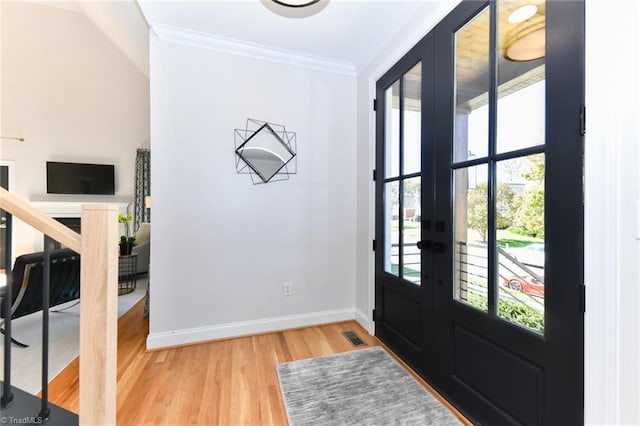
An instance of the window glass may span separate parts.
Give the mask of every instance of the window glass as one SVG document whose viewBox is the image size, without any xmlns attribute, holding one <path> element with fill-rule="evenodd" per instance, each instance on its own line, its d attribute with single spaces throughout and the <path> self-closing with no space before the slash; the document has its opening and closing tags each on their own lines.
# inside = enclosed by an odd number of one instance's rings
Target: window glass
<svg viewBox="0 0 640 426">
<path fill-rule="evenodd" d="M 497 168 L 497 207 L 496 212 L 497 230 L 498 272 L 499 304 L 498 313 L 499 317 L 540 333 L 544 332 L 545 288 L 544 276 L 545 268 L 544 212 L 545 208 L 544 193 L 544 176 L 545 170 L 544 153 L 499 162 Z"/>
<path fill-rule="evenodd" d="M 421 171 L 421 111 L 422 67 L 420 62 L 403 77 L 403 89 L 404 93 L 403 100 L 404 104 L 403 113 L 403 173 L 405 175 L 415 173 Z"/>
<path fill-rule="evenodd" d="M 398 276 L 399 256 L 400 256 L 399 247 L 400 223 L 399 190 L 399 181 L 392 181 L 394 182 L 385 183 L 384 188 L 385 222 L 384 255 L 384 270 L 389 273 Z"/>
<path fill-rule="evenodd" d="M 497 127 L 497 152 L 501 153 L 544 144 L 545 132 L 545 74 L 544 57 L 546 44 L 545 35 L 545 2 L 540 0 L 501 0 L 498 4 L 498 51 L 497 57 L 498 79 Z"/>
<path fill-rule="evenodd" d="M 454 287 L 453 291 L 455 299 L 484 311 L 488 309 L 488 294 L 487 290 L 488 278 L 488 248 L 487 244 L 489 228 L 488 214 L 487 169 L 486 164 L 472 167 L 454 170 Z"/>
<path fill-rule="evenodd" d="M 463 27 L 455 35 L 455 85 L 454 162 L 460 162 L 475 158 L 486 157 L 488 153 L 488 110 L 487 106 L 489 87 L 489 8 L 487 7 Z M 469 131 L 470 127 L 474 128 L 473 132 Z"/>
<path fill-rule="evenodd" d="M 417 242 L 421 240 L 421 178 L 417 177 L 404 180 L 403 185 L 403 254 L 402 258 L 403 270 L 403 278 L 415 284 L 421 285 L 421 253 L 417 246 Z"/>
<path fill-rule="evenodd" d="M 385 127 L 386 131 L 385 138 L 385 177 L 397 177 L 400 173 L 400 165 L 399 161 L 400 151 L 400 108 L 399 104 L 400 94 L 400 82 L 398 81 L 386 90 L 385 95 L 386 108 Z"/>
</svg>

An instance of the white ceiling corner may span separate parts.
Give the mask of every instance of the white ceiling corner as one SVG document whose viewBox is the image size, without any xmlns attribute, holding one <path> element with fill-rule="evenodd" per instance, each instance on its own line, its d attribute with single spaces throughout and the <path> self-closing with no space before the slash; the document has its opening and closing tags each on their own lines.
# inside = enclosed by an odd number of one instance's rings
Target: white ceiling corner
<svg viewBox="0 0 640 426">
<path fill-rule="evenodd" d="M 333 72 L 352 75 L 361 70 L 375 57 L 399 29 L 413 16 L 420 11 L 435 9 L 439 2 L 431 0 L 330 0 L 326 7 L 315 15 L 302 18 L 285 17 L 272 12 L 262 3 L 269 0 L 236 0 L 174 1 L 137 0 L 143 15 L 160 40 L 190 45 Z"/>
<path fill-rule="evenodd" d="M 356 72 L 354 65 L 349 62 L 319 57 L 302 53 L 284 50 L 276 47 L 266 46 L 240 40 L 235 40 L 210 34 L 187 30 L 166 25 L 151 23 L 151 29 L 160 41 L 176 43 L 196 47 L 209 49 L 225 53 L 244 56 L 306 68 L 335 73 L 355 76 Z"/>
<path fill-rule="evenodd" d="M 149 31 L 147 23 L 135 0 L 105 1 L 96 1 L 76 0 L 76 5 L 95 26 L 126 56 L 143 75 L 149 78 L 149 54 L 148 43 Z"/>
</svg>

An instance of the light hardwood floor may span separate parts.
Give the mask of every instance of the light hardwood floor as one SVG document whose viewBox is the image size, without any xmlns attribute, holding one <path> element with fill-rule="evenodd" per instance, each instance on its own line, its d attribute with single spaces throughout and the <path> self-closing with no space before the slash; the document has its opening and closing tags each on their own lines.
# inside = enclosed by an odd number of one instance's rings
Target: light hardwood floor
<svg viewBox="0 0 640 426">
<path fill-rule="evenodd" d="M 122 425 L 141 425 L 146 424 L 173 425 L 286 425 L 287 421 L 281 396 L 275 366 L 279 363 L 343 352 L 355 349 L 341 333 L 348 330 L 354 330 L 368 346 L 383 346 L 376 338 L 371 336 L 354 321 L 237 338 L 155 351 L 145 351 L 145 340 L 148 333 L 148 323 L 142 316 L 144 302 L 140 302 L 118 321 L 117 424 Z M 51 402 L 78 413 L 78 359 L 76 359 L 50 383 L 49 393 Z M 445 401 L 441 400 L 466 424 L 470 424 Z M 431 390 L 427 384 L 410 371 L 424 386 Z"/>
</svg>

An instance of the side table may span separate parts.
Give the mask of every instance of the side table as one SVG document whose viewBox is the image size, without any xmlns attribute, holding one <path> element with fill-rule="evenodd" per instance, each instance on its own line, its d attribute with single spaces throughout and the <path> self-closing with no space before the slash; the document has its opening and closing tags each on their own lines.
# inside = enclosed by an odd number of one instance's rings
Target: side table
<svg viewBox="0 0 640 426">
<path fill-rule="evenodd" d="M 120 255 L 119 258 L 118 287 L 118 295 L 127 294 L 133 292 L 136 288 L 137 253 L 134 253 L 130 255 Z"/>
</svg>

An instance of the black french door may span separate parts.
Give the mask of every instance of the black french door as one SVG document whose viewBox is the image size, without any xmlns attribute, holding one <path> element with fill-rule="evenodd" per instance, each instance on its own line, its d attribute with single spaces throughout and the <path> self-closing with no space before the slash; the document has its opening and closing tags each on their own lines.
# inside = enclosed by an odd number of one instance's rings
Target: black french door
<svg viewBox="0 0 640 426">
<path fill-rule="evenodd" d="M 434 98 L 433 85 L 434 68 L 432 58 L 434 54 L 433 37 L 429 35 L 409 52 L 377 83 L 377 118 L 376 129 L 378 141 L 376 191 L 376 242 L 384 245 L 377 250 L 376 263 L 376 317 L 376 334 L 403 354 L 404 360 L 420 371 L 433 365 L 433 350 L 424 343 L 433 341 L 433 294 L 424 290 L 428 285 L 433 265 L 425 250 L 420 249 L 431 230 L 432 203 L 427 203 L 434 198 L 434 148 L 431 135 L 433 131 L 428 121 L 433 114 L 433 104 L 427 100 Z"/>
<path fill-rule="evenodd" d="M 583 228 L 582 189 L 584 96 L 584 5 L 582 1 L 494 0 L 462 2 L 377 82 L 376 239 L 376 334 L 472 420 L 488 424 L 581 424 L 583 419 Z"/>
</svg>

